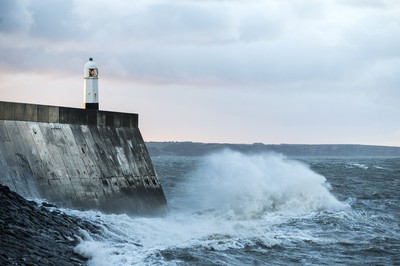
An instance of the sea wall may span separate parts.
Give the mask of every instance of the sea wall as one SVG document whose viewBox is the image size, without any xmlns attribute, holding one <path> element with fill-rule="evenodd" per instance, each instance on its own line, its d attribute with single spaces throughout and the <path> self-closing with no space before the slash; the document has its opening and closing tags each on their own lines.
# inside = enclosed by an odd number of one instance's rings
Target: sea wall
<svg viewBox="0 0 400 266">
<path fill-rule="evenodd" d="M 105 212 L 134 214 L 141 213 L 153 213 L 164 209 L 166 205 L 166 199 L 138 127 L 138 115 L 122 113 L 28 104 L 0 102 L 0 183 L 7 186 L 14 191 L 25 197 L 44 198 L 58 206 L 81 209 L 97 209 Z"/>
</svg>

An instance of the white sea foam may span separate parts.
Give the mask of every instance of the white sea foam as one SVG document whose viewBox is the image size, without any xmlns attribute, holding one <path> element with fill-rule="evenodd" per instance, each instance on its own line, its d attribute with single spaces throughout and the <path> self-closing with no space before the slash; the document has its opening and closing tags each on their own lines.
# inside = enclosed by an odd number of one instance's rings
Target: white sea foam
<svg viewBox="0 0 400 266">
<path fill-rule="evenodd" d="M 349 168 L 355 168 L 366 169 L 370 168 L 367 165 L 355 162 L 351 162 L 347 164 L 346 167 Z"/>
<path fill-rule="evenodd" d="M 391 169 L 382 166 L 376 165 L 374 165 L 373 168 L 381 170 L 389 170 Z"/>
<path fill-rule="evenodd" d="M 284 224 L 295 216 L 313 215 L 320 210 L 332 210 L 345 209 L 348 205 L 337 200 L 326 187 L 325 178 L 309 169 L 306 165 L 286 158 L 280 155 L 263 154 L 259 155 L 246 155 L 227 150 L 204 158 L 203 162 L 198 169 L 188 175 L 181 187 L 174 189 L 185 195 L 174 195 L 188 204 L 179 203 L 184 206 L 162 218 L 142 218 L 123 215 L 107 215 L 97 212 L 85 212 L 69 211 L 103 226 L 103 236 L 86 237 L 76 249 L 77 252 L 91 259 L 89 265 L 166 265 L 174 265 L 174 261 L 163 260 L 160 252 L 164 250 L 177 250 L 186 248 L 221 251 L 256 246 L 260 243 L 268 247 L 281 244 L 287 238 L 294 239 L 316 241 L 314 236 L 306 230 L 289 227 L 290 231 L 286 231 L 285 227 L 279 228 L 279 224 Z"/>
<path fill-rule="evenodd" d="M 206 163 L 191 176 L 187 183 L 188 198 L 197 199 L 197 208 L 221 210 L 238 218 L 243 219 L 257 218 L 268 212 L 275 211 L 295 213 L 304 213 L 322 210 L 341 210 L 349 206 L 337 200 L 328 190 L 329 186 L 323 176 L 314 172 L 307 166 L 297 161 L 287 159 L 284 155 L 270 154 L 264 154 L 248 155 L 228 150 L 214 154 L 206 158 Z"/>
</svg>

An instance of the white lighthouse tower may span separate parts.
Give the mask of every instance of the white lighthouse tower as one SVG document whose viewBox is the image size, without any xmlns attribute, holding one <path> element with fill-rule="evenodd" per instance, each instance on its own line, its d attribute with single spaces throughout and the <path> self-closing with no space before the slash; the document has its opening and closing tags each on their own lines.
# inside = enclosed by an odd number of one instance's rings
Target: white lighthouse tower
<svg viewBox="0 0 400 266">
<path fill-rule="evenodd" d="M 90 109 L 97 110 L 99 109 L 99 105 L 98 82 L 98 69 L 97 65 L 93 60 L 93 58 L 89 58 L 89 61 L 85 64 L 84 69 L 84 105 L 85 109 Z"/>
</svg>

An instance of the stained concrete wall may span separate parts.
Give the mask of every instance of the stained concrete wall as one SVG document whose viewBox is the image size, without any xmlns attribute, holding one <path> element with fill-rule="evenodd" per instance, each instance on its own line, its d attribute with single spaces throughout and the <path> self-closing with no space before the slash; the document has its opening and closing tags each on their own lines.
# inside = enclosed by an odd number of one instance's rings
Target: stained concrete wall
<svg viewBox="0 0 400 266">
<path fill-rule="evenodd" d="M 112 213 L 153 213 L 164 209 L 166 205 L 165 197 L 160 183 L 155 171 L 138 127 L 138 114 L 130 114 L 48 106 L 0 102 L 0 182 L 23 196 L 44 198 L 60 206 L 81 209 L 96 209 Z"/>
</svg>

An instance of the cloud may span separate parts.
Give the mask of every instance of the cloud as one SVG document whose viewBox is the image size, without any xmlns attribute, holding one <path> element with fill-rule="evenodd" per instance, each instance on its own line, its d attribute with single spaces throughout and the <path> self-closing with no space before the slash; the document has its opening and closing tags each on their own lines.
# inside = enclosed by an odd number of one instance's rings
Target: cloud
<svg viewBox="0 0 400 266">
<path fill-rule="evenodd" d="M 254 1 L 249 3 L 240 1 L 139 1 L 132 4 L 121 0 L 112 2 L 106 1 L 36 1 L 26 2 L 16 1 L 13 7 L 9 7 L 5 13 L 12 14 L 18 11 L 24 16 L 29 33 L 18 42 L 31 44 L 17 48 L 11 44 L 3 49 L 8 54 L 24 53 L 29 54 L 41 54 L 44 63 L 54 55 L 65 61 L 74 54 L 80 58 L 86 58 L 88 53 L 97 58 L 102 58 L 104 62 L 120 62 L 126 73 L 136 78 L 142 76 L 155 80 L 182 82 L 201 80 L 223 82 L 249 82 L 253 83 L 278 82 L 293 82 L 323 79 L 335 79 L 346 78 L 364 67 L 368 60 L 378 60 L 386 53 L 389 57 L 398 54 L 397 38 L 392 42 L 387 40 L 399 35 L 397 14 L 399 10 L 393 11 L 391 18 L 386 16 L 387 9 L 379 10 L 372 14 L 362 9 L 357 9 L 356 16 L 352 16 L 350 11 L 334 1 Z M 116 76 L 121 71 L 114 71 Z M 7 32 L 12 32 L 12 26 Z"/>
<path fill-rule="evenodd" d="M 79 26 L 75 22 L 72 12 L 73 4 L 73 0 L 41 0 L 39 1 L 32 1 L 29 6 L 33 21 L 29 34 L 34 38 L 40 38 L 52 41 L 56 40 L 59 41 L 65 41 L 71 38 L 75 38 L 81 37 Z"/>
<path fill-rule="evenodd" d="M 361 1 L 357 0 L 255 1 L 140 0 L 136 1 L 116 0 L 60 0 L 54 1 L 2 0 L 0 4 L 0 72 L 9 74 L 23 72 L 28 77 L 38 75 L 57 77 L 65 76 L 81 78 L 83 65 L 90 56 L 99 64 L 102 84 L 112 87 L 118 86 L 125 99 L 136 98 L 144 100 L 140 108 L 147 108 L 145 103 L 153 101 L 171 111 L 182 125 L 192 121 L 190 114 L 196 115 L 195 120 L 216 127 L 219 121 L 229 121 L 225 133 L 236 128 L 235 120 L 238 116 L 248 129 L 240 129 L 241 136 L 250 135 L 262 142 L 255 131 L 274 131 L 278 142 L 280 132 L 289 138 L 291 125 L 298 135 L 320 128 L 319 137 L 334 135 L 334 127 L 344 132 L 346 128 L 359 134 L 373 121 L 382 130 L 381 135 L 393 130 L 390 122 L 391 116 L 400 115 L 396 100 L 400 95 L 398 88 L 400 73 L 400 7 L 396 0 Z M 104 92 L 108 106 L 129 109 L 131 104 L 120 104 L 112 101 L 113 93 Z M 156 119 L 158 109 L 147 110 Z M 52 93 L 50 89 L 42 89 L 44 94 Z M 180 106 L 192 110 L 185 113 Z M 194 127 L 191 134 L 202 129 Z M 266 125 L 275 125 L 273 130 Z"/>
<path fill-rule="evenodd" d="M 19 33 L 28 31 L 33 21 L 32 16 L 28 9 L 28 1 L 3 0 L 0 4 L 0 33 L 4 34 L 15 33 Z"/>
</svg>

